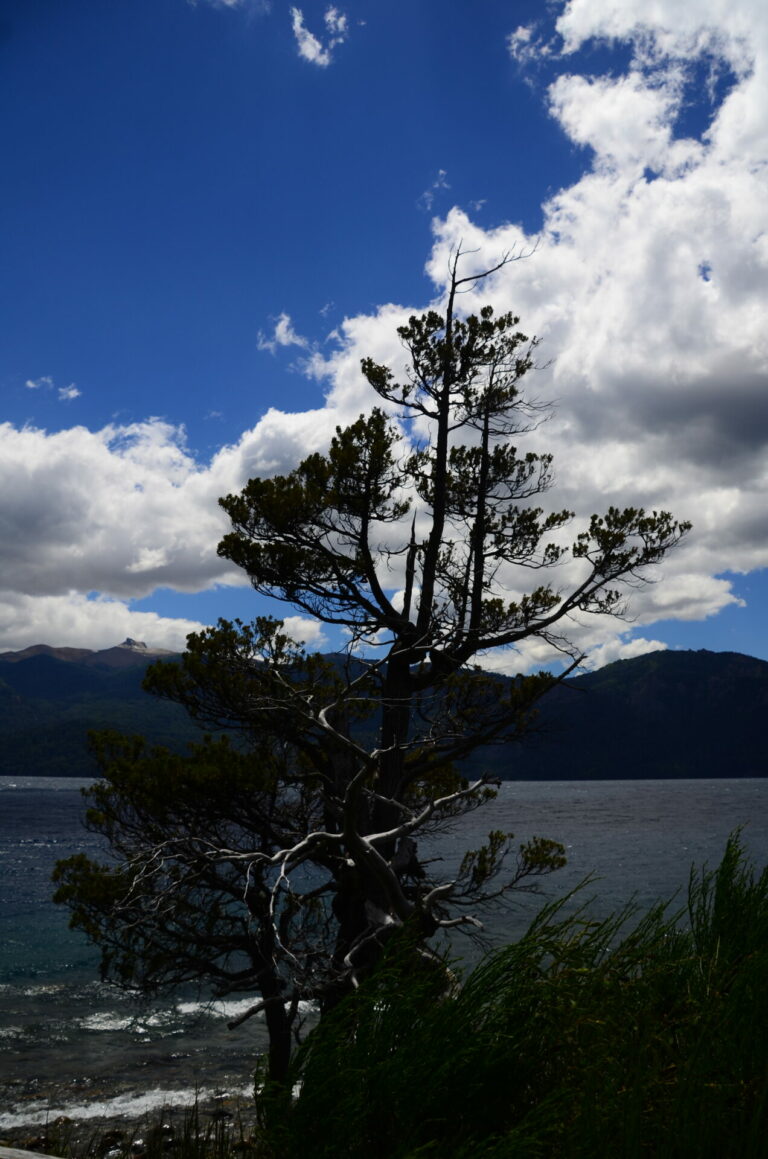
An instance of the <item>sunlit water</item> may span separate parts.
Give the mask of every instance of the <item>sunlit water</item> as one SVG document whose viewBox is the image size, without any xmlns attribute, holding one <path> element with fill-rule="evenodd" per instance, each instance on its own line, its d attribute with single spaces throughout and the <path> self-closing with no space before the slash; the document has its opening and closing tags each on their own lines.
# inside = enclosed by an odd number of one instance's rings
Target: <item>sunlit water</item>
<svg viewBox="0 0 768 1159">
<path fill-rule="evenodd" d="M 192 1099 L 196 1091 L 243 1090 L 266 1039 L 262 1022 L 254 1018 L 234 1032 L 225 1023 L 253 1000 L 245 997 L 207 1005 L 192 993 L 143 1006 L 98 979 L 97 954 L 82 936 L 67 929 L 67 914 L 51 902 L 50 874 L 56 860 L 79 850 L 98 856 L 99 842 L 82 828 L 81 781 L 57 778 L 0 778 L 0 1130 L 65 1114 L 81 1119 L 104 1113 L 140 1114 L 149 1107 Z M 642 908 L 684 890 L 691 864 L 717 864 L 729 832 L 744 825 L 743 842 L 759 867 L 768 862 L 768 780 L 505 783 L 496 803 L 466 818 L 435 848 L 448 875 L 465 849 L 478 846 L 490 827 L 514 832 L 518 842 L 536 835 L 557 839 L 566 846 L 569 867 L 542 883 L 545 898 L 560 897 L 591 872 L 599 879 L 589 890 L 601 915 L 617 909 L 633 896 Z M 518 937 L 541 904 L 541 896 L 523 895 L 508 909 L 488 915 L 487 926 L 493 944 Z"/>
</svg>

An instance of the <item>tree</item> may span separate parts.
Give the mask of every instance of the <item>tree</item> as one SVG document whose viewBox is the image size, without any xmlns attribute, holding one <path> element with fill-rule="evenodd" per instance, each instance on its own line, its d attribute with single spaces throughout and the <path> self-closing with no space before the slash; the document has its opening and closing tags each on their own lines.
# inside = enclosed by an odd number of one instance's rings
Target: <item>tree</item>
<svg viewBox="0 0 768 1159">
<path fill-rule="evenodd" d="M 538 838 L 520 850 L 510 873 L 504 872 L 512 835 L 492 831 L 484 848 L 467 852 L 456 878 L 444 881 L 418 842 L 495 795 L 487 776 L 465 781 L 459 763 L 483 745 L 513 740 L 527 728 L 536 702 L 557 679 L 546 673 L 502 683 L 473 664 L 484 653 L 538 636 L 563 651 L 573 667 L 580 657 L 563 633 L 571 614 L 620 612 L 623 587 L 660 560 L 688 529 L 665 512 L 610 508 L 566 545 L 565 529 L 573 513 L 535 505 L 552 484 L 551 456 L 517 450 L 516 441 L 539 423 L 543 407 L 521 394 L 521 382 L 534 366 L 534 349 L 512 313 L 459 316 L 458 296 L 488 274 L 460 276 L 460 251 L 453 256 L 444 310 L 413 317 L 398 331 L 410 361 L 404 380 L 367 358 L 361 370 L 382 404 L 335 434 L 326 454 L 311 454 L 290 474 L 250 481 L 242 492 L 220 500 L 233 525 L 218 553 L 245 569 L 255 589 L 346 633 L 349 648 L 334 658 L 306 655 L 274 620 L 228 624 L 191 635 L 180 665 L 156 664 L 146 677 L 149 690 L 184 705 L 201 724 L 234 734 L 234 743 L 210 742 L 183 760 L 113 742 L 100 750 L 106 782 L 91 791 L 98 807 L 88 815 L 118 855 L 118 864 L 95 868 L 82 859 L 61 864 L 59 898 L 105 950 L 104 969 L 144 987 L 180 977 L 162 964 L 178 943 L 192 966 L 218 981 L 220 990 L 255 987 L 274 1012 L 272 1077 L 283 1078 L 286 1046 L 302 998 L 315 998 L 326 1011 L 355 986 L 396 930 L 407 928 L 415 953 L 429 960 L 432 935 L 447 928 L 477 929 L 478 906 L 563 863 L 561 846 Z M 222 790 L 212 777 L 214 807 L 189 788 L 186 772 L 214 755 Z M 570 551 L 582 573 L 566 593 L 546 579 Z M 237 950 L 251 962 L 241 973 L 217 973 L 244 928 Z M 156 804 L 149 786 L 161 772 L 158 762 L 167 764 L 168 796 Z M 184 909 L 206 915 L 205 939 L 176 915 Z M 230 788 L 230 762 L 244 779 Z"/>
<path fill-rule="evenodd" d="M 254 847 L 267 856 L 295 842 L 298 834 L 317 824 L 318 808 L 312 788 L 295 778 L 290 793 L 286 792 L 286 775 L 277 749 L 254 741 L 247 750 L 234 748 L 227 737 L 206 738 L 183 755 L 158 747 L 150 749 L 142 738 L 106 733 L 92 735 L 92 747 L 105 775 L 83 792 L 90 802 L 85 825 L 106 838 L 113 858 L 101 865 L 80 854 L 59 862 L 53 876 L 59 886 L 54 899 L 72 907 L 71 925 L 84 931 L 102 949 L 101 975 L 128 989 L 154 994 L 186 984 L 211 989 L 216 996 L 237 993 L 254 994 L 254 1006 L 234 1021 L 233 1026 L 263 1010 L 269 1037 L 268 1074 L 277 1081 L 286 1074 L 293 1035 L 301 1023 L 298 985 L 288 991 L 278 961 L 283 942 L 292 944 L 294 954 L 322 956 L 327 939 L 325 915 L 306 893 L 300 913 L 271 894 L 260 866 L 249 861 Z"/>
</svg>

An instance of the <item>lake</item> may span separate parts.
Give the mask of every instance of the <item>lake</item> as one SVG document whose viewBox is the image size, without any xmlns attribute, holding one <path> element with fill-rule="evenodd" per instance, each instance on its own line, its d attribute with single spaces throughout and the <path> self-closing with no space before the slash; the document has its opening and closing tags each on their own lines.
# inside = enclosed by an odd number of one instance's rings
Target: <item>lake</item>
<svg viewBox="0 0 768 1159">
<path fill-rule="evenodd" d="M 108 1114 L 138 1115 L 149 1108 L 229 1091 L 247 1091 L 256 1056 L 265 1046 L 264 1026 L 254 1018 L 236 1031 L 227 1031 L 226 1020 L 252 1001 L 245 997 L 212 1004 L 192 993 L 144 1005 L 98 980 L 98 955 L 82 935 L 67 929 L 67 913 L 51 902 L 50 874 L 56 860 L 79 850 L 97 857 L 100 842 L 82 828 L 81 786 L 90 782 L 61 778 L 0 778 L 0 1129 L 39 1124 L 62 1113 L 78 1119 Z M 594 908 L 601 916 L 624 905 L 633 895 L 642 908 L 685 889 L 691 864 L 718 863 L 728 834 L 741 825 L 745 847 L 760 869 L 768 860 L 768 778 L 700 781 L 505 782 L 496 802 L 462 820 L 434 849 L 448 872 L 466 849 L 477 847 L 491 827 L 514 832 L 521 842 L 535 835 L 557 839 L 567 847 L 568 868 L 544 881 L 541 896 L 517 895 L 512 907 L 488 916 L 487 927 L 490 941 L 497 945 L 520 935 L 545 898 L 561 897 L 591 872 L 600 879 L 586 893 L 595 896 Z"/>
</svg>

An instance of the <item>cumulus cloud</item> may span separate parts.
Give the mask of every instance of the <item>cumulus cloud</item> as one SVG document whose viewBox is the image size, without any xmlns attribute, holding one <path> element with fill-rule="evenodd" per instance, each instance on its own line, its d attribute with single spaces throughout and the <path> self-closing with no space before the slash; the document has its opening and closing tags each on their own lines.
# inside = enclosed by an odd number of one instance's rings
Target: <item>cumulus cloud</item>
<svg viewBox="0 0 768 1159">
<path fill-rule="evenodd" d="M 302 10 L 295 7 L 290 8 L 292 28 L 300 57 L 319 67 L 327 67 L 332 62 L 334 49 L 346 41 L 348 34 L 348 23 L 346 15 L 334 6 L 329 6 L 324 13 L 325 39 L 321 39 L 306 27 Z"/>
<path fill-rule="evenodd" d="M 271 410 L 233 445 L 222 447 L 207 464 L 198 464 L 186 446 L 183 430 L 157 419 L 93 431 L 77 426 L 54 433 L 0 423 L 0 648 L 22 647 L 38 642 L 102 647 L 130 635 L 160 647 L 181 647 L 188 632 L 201 625 L 133 610 L 130 604 L 162 587 L 184 592 L 199 592 L 218 584 L 248 586 L 244 574 L 217 557 L 216 546 L 230 525 L 216 500 L 222 495 L 240 490 L 251 476 L 289 470 L 306 452 L 326 447 L 335 423 L 348 417 L 327 410 L 296 415 Z M 318 626 L 300 617 L 291 617 L 292 631 L 313 646 L 323 641 Z"/>
<path fill-rule="evenodd" d="M 583 666 L 589 672 L 619 660 L 631 659 L 655 651 L 667 650 L 667 645 L 657 640 L 641 638 L 627 639 L 621 636 L 617 636 L 612 640 L 591 650 Z"/>
<path fill-rule="evenodd" d="M 634 49 L 635 60 L 647 64 L 676 58 L 690 59 L 704 52 L 723 58 L 743 76 L 752 70 L 758 52 L 764 47 L 765 17 L 758 0 L 738 0 L 732 4 L 724 0 L 690 0 L 683 6 L 672 0 L 657 0 L 652 9 L 642 0 L 623 0 L 619 6 L 610 0 L 568 0 L 556 22 L 556 30 L 563 40 L 562 54 L 574 54 L 586 43 L 597 40 L 629 43 Z"/>
<path fill-rule="evenodd" d="M 321 649 L 326 646 L 328 642 L 320 623 L 303 616 L 283 616 L 284 630 L 294 640 L 305 645 L 309 649 Z"/>
<path fill-rule="evenodd" d="M 564 6 L 556 30 L 562 40 L 548 62 L 556 71 L 543 98 L 567 137 L 586 152 L 583 176 L 543 206 L 543 229 L 535 239 L 513 224 L 485 230 L 456 208 L 435 224 L 435 242 L 428 266 L 439 303 L 450 251 L 460 244 L 468 253 L 464 272 L 493 265 L 503 252 L 536 254 L 508 265 L 463 300 L 468 310 L 491 300 L 500 310 L 515 307 L 527 331 L 542 337 L 542 359 L 554 359 L 538 376 L 536 392 L 558 400 L 553 419 L 531 437 L 531 447 L 554 450 L 557 468 L 557 505 L 571 505 L 581 519 L 614 503 L 666 508 L 694 522 L 694 532 L 648 585 L 631 594 L 632 623 L 639 627 L 670 619 L 701 620 L 739 602 L 724 574 L 768 567 L 768 407 L 768 335 L 764 322 L 768 305 L 768 15 L 752 0 L 726 5 L 710 0 L 680 6 L 670 0 L 655 5 L 574 0 Z M 365 401 L 356 362 L 363 353 L 395 364 L 401 354 L 389 336 L 407 311 L 394 305 L 343 323 L 340 349 L 327 360 L 314 359 L 314 371 L 330 380 L 328 403 L 343 410 Z M 660 646 L 652 635 L 635 638 L 620 621 L 571 624 L 573 637 L 598 663 Z M 679 132 L 695 69 L 704 61 L 711 73 L 732 73 L 732 83 L 711 92 L 711 121 L 691 137 Z M 580 49 L 595 40 L 624 42 L 632 49 L 626 71 L 596 76 Z M 519 655 L 503 654 L 488 661 L 506 668 L 533 667 L 549 658 L 546 646 L 534 641 Z M 520 53 L 536 40 L 533 30 L 512 37 Z M 575 565 L 567 565 L 559 576 L 565 586 L 573 578 Z"/>
<path fill-rule="evenodd" d="M 157 419 L 123 426 L 111 425 L 95 432 L 79 426 L 55 432 L 0 423 L 0 581 L 7 589 L 40 596 L 95 591 L 117 598 L 140 599 L 161 586 L 187 592 L 201 591 L 217 583 L 246 584 L 241 572 L 216 556 L 216 545 L 230 525 L 218 506 L 217 497 L 241 489 L 249 477 L 289 470 L 305 452 L 325 448 L 339 419 L 333 410 L 292 415 L 270 409 L 255 428 L 245 432 L 235 445 L 222 447 L 206 465 L 199 464 L 186 447 L 184 430 Z"/>
<path fill-rule="evenodd" d="M 209 488 L 211 471 L 202 473 L 184 448 L 183 433 L 157 420 L 121 427 L 113 425 L 95 433 L 79 426 L 53 434 L 29 427 L 20 430 L 7 423 L 0 426 L 0 526 L 2 530 L 2 583 L 7 589 L 36 596 L 97 591 L 113 597 L 138 598 L 165 584 L 191 592 L 224 577 L 221 562 L 216 560 L 213 541 L 224 526 Z"/>
<path fill-rule="evenodd" d="M 103 597 L 92 599 L 81 593 L 72 592 L 54 596 L 30 596 L 16 592 L 0 591 L 0 651 L 20 650 L 35 643 L 43 643 L 58 647 L 87 647 L 98 649 L 111 647 L 128 637 L 147 641 L 152 648 L 183 651 L 188 633 L 202 629 L 203 625 L 193 620 L 163 617 L 153 613 L 132 610 L 127 602 Z"/>
<path fill-rule="evenodd" d="M 768 339 L 764 323 L 768 302 L 768 109 L 765 65 L 768 61 L 768 19 L 762 7 L 747 0 L 726 7 L 715 0 L 655 5 L 572 0 L 559 18 L 563 71 L 552 80 L 546 97 L 550 111 L 572 141 L 592 153 L 582 178 L 547 202 L 535 257 L 506 266 L 465 303 L 470 309 L 489 296 L 500 308 L 513 306 L 555 362 L 541 375 L 542 393 L 558 399 L 555 417 L 536 437 L 556 451 L 558 497 L 581 513 L 625 501 L 666 508 L 694 521 L 694 534 L 663 568 L 664 581 L 634 593 L 631 607 L 639 625 L 663 619 L 701 619 L 736 601 L 723 572 L 768 567 L 768 407 Z M 439 290 L 449 251 L 461 242 L 478 268 L 492 264 L 502 252 L 520 253 L 535 241 L 513 225 L 484 231 L 456 208 L 438 226 L 429 269 Z M 694 63 L 703 57 L 737 78 L 721 92 L 707 127 L 694 138 L 677 135 Z M 629 42 L 632 60 L 623 76 L 580 74 L 579 50 L 591 40 Z M 622 639 L 615 627 L 613 640 L 596 644 L 598 658 L 614 657 Z"/>
</svg>

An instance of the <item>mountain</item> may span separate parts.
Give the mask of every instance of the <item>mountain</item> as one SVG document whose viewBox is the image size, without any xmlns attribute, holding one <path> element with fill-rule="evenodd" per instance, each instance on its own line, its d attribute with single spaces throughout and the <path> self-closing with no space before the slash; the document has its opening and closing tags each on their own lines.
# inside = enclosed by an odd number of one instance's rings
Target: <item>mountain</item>
<svg viewBox="0 0 768 1159">
<path fill-rule="evenodd" d="M 81 663 L 89 666 L 127 668 L 146 664 L 156 659 L 166 658 L 177 655 L 171 651 L 160 649 L 149 649 L 146 643 L 128 637 L 122 644 L 103 650 L 63 647 L 58 648 L 43 644 L 32 645 L 20 651 L 8 651 L 0 654 L 0 663 L 18 664 L 38 656 L 42 656 L 73 663 Z"/>
<path fill-rule="evenodd" d="M 615 663 L 564 682 L 543 699 L 531 732 L 522 743 L 487 748 L 476 754 L 465 768 L 468 776 L 487 770 L 505 779 L 538 780 L 727 777 L 768 776 L 768 663 L 737 653 L 663 651 Z M 141 682 L 147 665 L 156 659 L 173 659 L 175 654 L 154 650 L 131 639 L 103 651 L 36 645 L 19 652 L 0 653 L 0 775 L 96 775 L 86 742 L 87 730 L 108 728 L 145 735 L 152 742 L 181 750 L 201 733 L 181 708 L 143 693 Z"/>
<path fill-rule="evenodd" d="M 199 730 L 180 707 L 147 695 L 140 686 L 147 666 L 156 659 L 174 659 L 174 653 L 150 649 L 143 643 L 128 638 L 123 644 L 101 651 L 73 648 L 55 648 L 41 643 L 17 652 L 0 653 L 0 775 L 90 776 L 98 772 L 86 745 L 88 729 L 111 729 L 145 735 L 151 742 L 182 750 L 187 742 L 199 736 Z"/>
<path fill-rule="evenodd" d="M 768 663 L 739 653 L 701 651 L 660 651 L 611 664 L 567 681 L 543 699 L 533 732 L 514 751 L 494 752 L 492 762 L 499 775 L 516 779 L 588 779 L 754 777 L 768 775 Z"/>
</svg>

